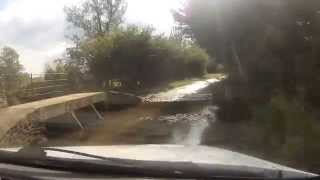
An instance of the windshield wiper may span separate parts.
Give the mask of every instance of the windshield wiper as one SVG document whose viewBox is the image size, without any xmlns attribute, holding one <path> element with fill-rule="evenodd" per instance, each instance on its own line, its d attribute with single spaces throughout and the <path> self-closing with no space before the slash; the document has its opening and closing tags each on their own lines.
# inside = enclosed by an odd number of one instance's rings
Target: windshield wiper
<svg viewBox="0 0 320 180">
<path fill-rule="evenodd" d="M 76 152 L 77 151 L 65 150 L 56 148 L 52 148 L 42 147 L 38 149 L 44 152 L 44 155 L 46 155 L 46 152 L 44 151 L 50 151 L 61 152 L 69 154 L 72 154 L 85 157 L 90 158 L 92 158 L 102 160 L 110 160 L 110 158 L 108 158 L 101 156 L 94 155 L 86 153 Z"/>
<path fill-rule="evenodd" d="M 279 175 L 279 171 L 275 170 L 240 166 L 230 166 L 207 164 L 197 164 L 190 162 L 169 162 L 149 161 L 129 160 L 125 159 L 109 158 L 102 157 L 88 154 L 52 148 L 42 148 L 42 150 L 58 151 L 68 153 L 94 158 L 99 160 L 83 160 L 42 156 L 28 155 L 28 153 L 17 153 L 2 151 L 0 151 L 0 162 L 12 164 L 50 169 L 83 173 L 90 173 L 110 176 L 111 175 L 116 175 L 132 177 L 144 177 L 165 178 L 210 179 L 263 179 L 283 179 L 277 175 Z M 296 178 L 297 180 L 302 178 Z"/>
</svg>

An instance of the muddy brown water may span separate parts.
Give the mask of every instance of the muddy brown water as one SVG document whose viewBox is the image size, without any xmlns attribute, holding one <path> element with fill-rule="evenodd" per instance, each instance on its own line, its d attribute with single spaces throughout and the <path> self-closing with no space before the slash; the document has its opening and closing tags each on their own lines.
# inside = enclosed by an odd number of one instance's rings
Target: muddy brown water
<svg viewBox="0 0 320 180">
<path fill-rule="evenodd" d="M 54 146 L 72 146 L 95 145 L 108 145 L 131 144 L 181 144 L 196 145 L 201 144 L 202 135 L 204 131 L 209 125 L 208 121 L 214 121 L 214 107 L 195 104 L 191 106 L 188 104 L 180 104 L 173 107 L 166 105 L 161 107 L 157 106 L 148 107 L 144 106 L 133 107 L 131 108 L 105 112 L 104 116 L 104 120 L 99 120 L 93 113 L 88 110 L 83 110 L 78 113 L 79 118 L 87 129 L 81 131 L 72 118 L 67 116 L 63 117 L 59 117 L 59 120 L 53 119 L 47 124 L 48 132 L 48 140 L 47 145 Z"/>
<path fill-rule="evenodd" d="M 145 106 L 139 106 L 127 108 L 117 109 L 110 111 L 104 111 L 104 120 L 99 120 L 93 112 L 89 109 L 83 109 L 77 112 L 79 118 L 85 126 L 85 130 L 81 130 L 69 115 L 53 119 L 47 124 L 48 134 L 48 141 L 45 146 L 73 146 L 108 145 L 163 144 L 203 145 L 219 147 L 243 153 L 284 165 L 317 173 L 320 172 L 312 168 L 311 162 L 303 161 L 297 157 L 282 156 L 284 153 L 274 153 L 277 149 L 272 149 L 272 142 L 268 142 L 264 141 L 263 127 L 260 126 L 253 121 L 233 123 L 220 121 L 216 116 L 216 112 L 217 108 L 209 103 L 184 103 L 172 104 L 168 104 Z M 198 92 L 204 93 L 208 93 L 210 90 L 205 88 Z"/>
<path fill-rule="evenodd" d="M 82 110 L 78 112 L 79 119 L 81 119 L 87 129 L 82 131 L 70 117 L 59 118 L 61 122 L 53 121 L 47 124 L 49 132 L 47 146 L 82 146 L 125 145 L 157 144 L 205 145 L 219 147 L 250 155 L 284 165 L 316 173 L 320 172 L 309 167 L 311 162 L 303 161 L 297 157 L 279 157 L 280 154 L 274 153 L 275 149 L 268 149 L 268 142 L 264 142 L 262 139 L 261 129 L 254 122 L 240 123 L 231 123 L 219 121 L 215 114 L 217 107 L 211 105 L 197 104 L 179 104 L 181 105 L 154 107 L 149 107 L 141 106 L 118 110 L 105 112 L 104 116 L 104 120 L 99 120 L 94 113 L 89 110 Z"/>
<path fill-rule="evenodd" d="M 96 116 L 88 109 L 84 109 L 77 112 L 79 118 L 83 123 L 86 128 L 82 132 L 69 115 L 52 119 L 47 125 L 48 133 L 48 145 L 60 146 L 71 145 L 104 145 L 127 144 L 191 144 L 196 145 L 201 144 L 202 134 L 209 125 L 208 121 L 214 119 L 214 107 L 210 107 L 210 102 L 205 103 L 189 102 L 181 103 L 168 103 L 164 104 L 142 105 L 134 107 L 118 109 L 111 111 L 105 111 L 103 120 L 98 120 Z M 218 79 L 206 79 L 208 80 L 197 81 L 191 84 L 162 92 L 145 96 L 144 98 L 149 100 L 160 99 L 168 101 L 174 101 L 188 95 L 200 93 L 209 93 L 210 91 L 208 87 L 212 84 L 218 82 Z"/>
</svg>

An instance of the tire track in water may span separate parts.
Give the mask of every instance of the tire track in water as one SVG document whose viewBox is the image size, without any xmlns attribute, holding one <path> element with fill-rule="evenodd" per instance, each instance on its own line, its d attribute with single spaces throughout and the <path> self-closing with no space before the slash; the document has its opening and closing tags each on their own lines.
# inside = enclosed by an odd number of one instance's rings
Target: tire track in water
<svg viewBox="0 0 320 180">
<path fill-rule="evenodd" d="M 165 122 L 174 124 L 173 127 L 171 140 L 168 142 L 171 144 L 194 145 L 200 145 L 202 141 L 202 136 L 205 131 L 209 126 L 209 122 L 213 122 L 216 120 L 215 113 L 216 107 L 212 106 L 205 106 L 200 113 L 193 113 L 179 114 L 172 116 L 162 116 L 157 119 L 160 121 L 165 121 Z"/>
</svg>

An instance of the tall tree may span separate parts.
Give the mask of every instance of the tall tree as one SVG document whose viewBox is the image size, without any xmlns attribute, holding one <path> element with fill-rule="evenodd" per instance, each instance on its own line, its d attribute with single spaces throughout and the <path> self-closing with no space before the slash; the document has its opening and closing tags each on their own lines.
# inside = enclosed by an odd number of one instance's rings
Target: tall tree
<svg viewBox="0 0 320 180">
<path fill-rule="evenodd" d="M 305 74 L 309 74 L 309 76 L 318 77 L 310 72 L 317 72 L 315 70 L 319 54 L 317 49 L 319 48 L 318 39 L 320 1 L 315 0 L 311 0 L 306 3 L 300 0 L 265 1 L 255 0 L 218 0 L 214 1 L 208 0 L 188 0 L 187 5 L 181 10 L 174 13 L 175 18 L 184 28 L 184 32 L 188 34 L 192 37 L 211 54 L 216 56 L 217 60 L 223 63 L 233 77 L 246 77 L 254 87 L 258 84 L 269 84 L 280 88 L 289 93 L 294 93 L 296 84 L 296 77 Z"/>
<path fill-rule="evenodd" d="M 21 71 L 23 70 L 23 66 L 20 64 L 19 59 L 19 55 L 13 48 L 7 47 L 5 47 L 1 49 L 0 54 L 0 82 L 1 80 L 0 86 L 5 92 L 5 93 L 9 100 L 14 93 L 18 91 L 18 87 L 20 86 L 20 82 L 22 74 Z M 11 104 L 10 101 L 9 104 Z"/>
<path fill-rule="evenodd" d="M 127 4 L 125 0 L 87 0 L 80 6 L 65 7 L 65 12 L 67 16 L 67 21 L 73 25 L 73 26 L 82 30 L 85 37 L 90 38 L 94 38 L 98 36 L 106 34 L 110 32 L 112 28 L 119 26 L 122 23 L 124 14 L 125 14 L 127 8 Z M 80 38 L 77 34 L 73 36 L 74 40 L 79 40 Z"/>
<path fill-rule="evenodd" d="M 12 85 L 10 84 L 14 84 L 17 82 L 14 82 L 20 73 L 23 68 L 19 61 L 19 56 L 17 52 L 12 48 L 8 47 L 4 47 L 1 51 L 0 56 L 0 76 L 1 76 L 5 79 L 8 86 Z"/>
</svg>

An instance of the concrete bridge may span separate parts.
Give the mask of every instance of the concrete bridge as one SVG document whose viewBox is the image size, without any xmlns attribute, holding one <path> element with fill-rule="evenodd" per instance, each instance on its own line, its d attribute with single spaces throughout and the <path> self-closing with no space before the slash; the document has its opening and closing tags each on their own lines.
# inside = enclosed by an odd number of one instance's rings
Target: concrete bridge
<svg viewBox="0 0 320 180">
<path fill-rule="evenodd" d="M 94 105 L 95 103 L 102 102 L 111 106 L 136 105 L 140 104 L 148 106 L 153 105 L 160 105 L 192 103 L 192 104 L 205 103 L 210 102 L 212 98 L 211 94 L 199 93 L 191 93 L 187 91 L 183 88 L 178 89 L 179 91 L 174 90 L 144 97 L 137 97 L 132 94 L 130 94 L 110 91 L 109 93 L 101 92 L 86 93 L 74 94 L 41 100 L 0 109 L 0 144 L 5 146 L 16 140 L 26 136 L 25 133 L 31 133 L 30 137 L 31 137 L 35 127 L 37 129 L 37 123 L 43 123 L 52 118 L 58 117 L 65 114 L 70 114 L 82 130 L 84 127 L 76 115 L 75 111 L 84 107 L 91 107 L 92 109 L 101 120 L 103 118 Z M 186 93 L 182 92 L 186 91 Z"/>
<path fill-rule="evenodd" d="M 68 113 L 70 113 L 75 121 L 82 129 L 83 127 L 81 121 L 77 117 L 75 111 L 76 110 L 84 107 L 91 106 L 93 110 L 97 115 L 98 117 L 102 119 L 102 117 L 96 109 L 94 105 L 95 103 L 102 102 L 106 101 L 106 96 L 104 92 L 96 92 L 92 93 L 86 93 L 74 94 L 53 98 L 42 100 L 10 107 L 0 109 L 0 141 L 9 131 L 25 121 L 32 122 L 43 122 L 49 119 Z"/>
</svg>

